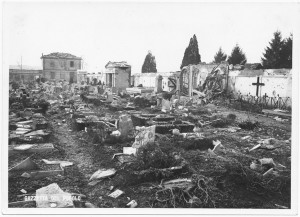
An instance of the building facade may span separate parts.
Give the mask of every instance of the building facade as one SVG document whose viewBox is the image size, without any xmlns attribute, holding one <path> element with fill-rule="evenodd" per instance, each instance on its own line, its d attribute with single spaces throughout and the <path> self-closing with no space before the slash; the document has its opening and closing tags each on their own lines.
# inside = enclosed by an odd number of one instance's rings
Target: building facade
<svg viewBox="0 0 300 217">
<path fill-rule="evenodd" d="M 115 93 L 115 91 L 120 91 L 124 90 L 129 87 L 130 87 L 131 79 L 131 66 L 124 61 L 120 62 L 110 62 L 110 61 L 106 64 L 104 73 L 105 75 L 105 81 L 106 87 L 111 87 Z"/>
<path fill-rule="evenodd" d="M 13 65 L 9 66 L 9 79 L 10 83 L 12 81 L 25 83 L 34 81 L 38 78 L 42 76 L 42 69 L 38 67 L 22 66 L 11 66 Z"/>
<path fill-rule="evenodd" d="M 46 55 L 42 55 L 41 60 L 42 58 L 43 72 L 43 76 L 46 80 L 55 81 L 62 80 L 67 81 L 71 83 L 77 82 L 77 70 L 80 70 L 82 66 L 82 58 L 74 56 L 74 55 L 67 53 L 61 53 L 55 52 L 57 53 L 53 53 Z"/>
</svg>

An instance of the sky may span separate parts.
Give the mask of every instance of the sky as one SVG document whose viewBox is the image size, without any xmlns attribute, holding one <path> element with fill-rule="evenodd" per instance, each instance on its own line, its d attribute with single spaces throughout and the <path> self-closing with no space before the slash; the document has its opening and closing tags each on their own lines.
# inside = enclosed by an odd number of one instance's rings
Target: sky
<svg viewBox="0 0 300 217">
<path fill-rule="evenodd" d="M 139 3 L 71 2 L 5 2 L 3 9 L 4 55 L 7 65 L 17 65 L 21 63 L 21 56 L 23 65 L 36 66 L 42 67 L 41 56 L 54 52 L 65 52 L 84 58 L 84 69 L 91 72 L 101 72 L 108 61 L 127 61 L 132 67 L 132 73 L 140 73 L 145 57 L 150 50 L 155 57 L 158 72 L 167 72 L 179 70 L 185 50 L 189 43 L 190 38 L 195 34 L 197 38 L 201 62 L 210 63 L 220 46 L 226 54 L 230 54 L 234 46 L 238 43 L 246 55 L 248 63 L 260 62 L 264 51 L 276 30 L 282 31 L 282 37 L 288 37 L 293 31 L 295 4 L 291 3 L 214 3 L 202 2 L 185 3 L 181 2 L 173 3 L 167 2 L 163 3 L 147 2 Z"/>
</svg>

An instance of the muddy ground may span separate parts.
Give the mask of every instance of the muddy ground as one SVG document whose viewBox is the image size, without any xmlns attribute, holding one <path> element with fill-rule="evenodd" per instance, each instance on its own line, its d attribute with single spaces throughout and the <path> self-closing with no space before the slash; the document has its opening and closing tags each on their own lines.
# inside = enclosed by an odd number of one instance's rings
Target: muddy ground
<svg viewBox="0 0 300 217">
<path fill-rule="evenodd" d="M 132 173 L 132 166 L 127 163 L 122 164 L 116 159 L 111 159 L 115 153 L 121 153 L 124 147 L 129 147 L 134 143 L 130 140 L 113 144 L 102 143 L 93 139 L 93 134 L 82 131 L 76 131 L 74 127 L 74 121 L 66 111 L 62 110 L 57 114 L 53 115 L 46 114 L 46 118 L 50 123 L 51 136 L 48 141 L 53 143 L 56 149 L 52 153 L 39 154 L 35 157 L 37 161 L 43 159 L 73 161 L 74 165 L 65 168 L 65 174 L 36 180 L 27 179 L 16 175 L 9 178 L 9 202 L 21 200 L 16 196 L 22 194 L 19 190 L 24 189 L 29 193 L 34 193 L 38 189 L 53 183 L 57 183 L 63 191 L 87 195 L 87 200 L 99 208 L 126 207 L 126 204 L 132 200 L 136 200 L 139 208 L 186 207 L 247 208 L 278 208 L 278 205 L 290 208 L 291 202 L 290 176 L 291 166 L 290 158 L 291 154 L 291 145 L 289 141 L 291 134 L 291 121 L 279 122 L 262 114 L 232 109 L 224 106 L 209 105 L 210 115 L 226 116 L 230 114 L 236 115 L 235 121 L 228 126 L 219 128 L 208 125 L 201 128 L 201 132 L 205 138 L 221 141 L 223 147 L 214 154 L 210 153 L 205 145 L 190 145 L 191 141 L 171 134 L 160 135 L 156 136 L 156 144 L 166 153 L 179 155 L 187 163 L 183 170 L 171 174 L 143 176 Z M 160 184 L 164 180 L 179 178 L 189 178 L 194 176 L 203 177 L 203 186 L 188 193 L 196 200 L 182 192 L 163 190 Z M 250 164 L 254 159 L 272 158 L 276 164 L 285 165 L 279 172 L 279 177 L 269 177 L 265 180 L 257 179 L 257 174 L 251 175 Z M 117 170 L 115 176 L 103 180 L 94 186 L 89 186 L 88 181 L 92 174 L 101 168 L 106 169 L 113 168 Z M 249 150 L 256 145 L 258 140 L 272 138 L 277 139 L 277 147 L 272 150 L 259 149 L 249 152 Z M 239 125 L 244 120 L 249 120 L 253 122 L 258 122 L 258 126 L 253 130 L 242 129 L 235 132 L 228 132 L 228 128 Z M 100 114 L 109 113 L 113 115 L 120 114 L 125 112 L 114 112 L 103 106 L 92 108 Z M 111 188 L 123 190 L 124 194 L 115 199 L 107 196 L 112 192 Z M 16 155 L 9 158 L 11 164 L 21 157 Z M 190 119 L 177 113 L 178 119 Z M 84 203 L 78 202 L 75 207 L 84 207 Z M 250 135 L 250 139 L 242 140 L 241 138 Z M 142 113 L 149 113 L 149 109 L 145 109 Z"/>
</svg>

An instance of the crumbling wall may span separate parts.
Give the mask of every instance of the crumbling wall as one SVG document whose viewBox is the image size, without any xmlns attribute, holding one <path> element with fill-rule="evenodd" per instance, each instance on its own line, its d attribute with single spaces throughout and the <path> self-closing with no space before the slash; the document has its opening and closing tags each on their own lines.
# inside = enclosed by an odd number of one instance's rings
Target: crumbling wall
<svg viewBox="0 0 300 217">
<path fill-rule="evenodd" d="M 264 84 L 264 86 L 259 86 L 258 96 L 262 98 L 265 94 L 269 97 L 278 97 L 288 98 L 286 97 L 292 98 L 292 77 L 291 70 L 286 74 L 280 75 L 272 73 L 272 70 L 268 69 L 269 70 L 262 70 L 259 74 L 255 72 L 259 70 L 253 70 L 252 75 L 248 73 L 246 74 L 239 71 L 233 71 L 229 73 L 228 82 L 228 91 L 233 92 L 234 95 L 239 95 L 237 94 L 256 96 L 257 86 L 252 84 L 257 82 L 257 77 L 259 77 L 259 82 Z M 291 106 L 291 100 L 289 100 L 287 105 Z"/>
<path fill-rule="evenodd" d="M 34 81 L 36 77 L 40 76 L 42 74 L 42 70 L 27 70 L 13 69 L 9 69 L 9 81 L 17 81 L 30 82 Z"/>
<path fill-rule="evenodd" d="M 258 76 L 259 78 L 259 82 L 264 84 L 264 86 L 260 86 L 259 89 L 258 96 L 262 96 L 266 94 L 270 97 L 273 96 L 288 97 L 292 97 L 291 92 L 292 94 L 292 78 L 290 75 L 286 76 L 274 75 L 269 76 L 261 75 L 263 76 Z M 240 94 L 245 95 L 249 94 L 255 96 L 256 94 L 256 85 L 252 84 L 257 82 L 257 76 L 251 76 L 237 75 L 237 73 L 230 73 L 229 75 L 228 86 L 228 90 L 233 92 L 236 93 L 242 93 Z"/>
<path fill-rule="evenodd" d="M 169 79 L 167 79 L 175 74 L 172 72 L 167 72 L 165 73 L 144 73 L 134 74 L 133 77 L 134 85 L 137 86 L 141 84 L 143 87 L 150 88 L 155 88 L 157 84 L 156 79 L 157 81 L 158 76 L 161 76 L 162 78 L 161 87 L 163 91 L 170 91 L 173 89 L 169 87 Z"/>
</svg>

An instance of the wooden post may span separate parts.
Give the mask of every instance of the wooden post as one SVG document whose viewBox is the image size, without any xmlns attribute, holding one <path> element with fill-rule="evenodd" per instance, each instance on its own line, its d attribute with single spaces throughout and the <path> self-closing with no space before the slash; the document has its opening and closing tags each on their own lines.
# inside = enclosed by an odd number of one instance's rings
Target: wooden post
<svg viewBox="0 0 300 217">
<path fill-rule="evenodd" d="M 178 94 L 178 101 L 180 101 L 181 92 L 180 85 L 180 77 L 182 75 L 179 75 L 179 77 L 175 77 L 177 78 L 176 81 L 176 91 Z"/>
<path fill-rule="evenodd" d="M 189 84 L 188 91 L 189 97 L 193 96 L 192 95 L 193 86 L 192 82 L 193 78 L 192 80 L 193 76 L 193 66 L 191 65 L 189 65 L 189 72 L 188 79 L 189 77 L 188 84 Z"/>
</svg>

